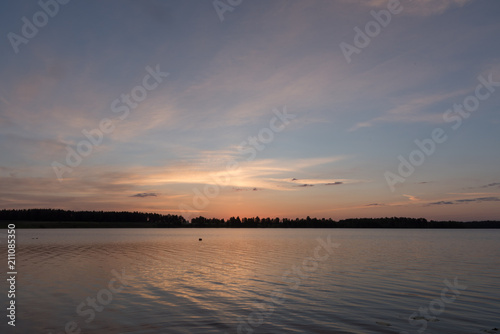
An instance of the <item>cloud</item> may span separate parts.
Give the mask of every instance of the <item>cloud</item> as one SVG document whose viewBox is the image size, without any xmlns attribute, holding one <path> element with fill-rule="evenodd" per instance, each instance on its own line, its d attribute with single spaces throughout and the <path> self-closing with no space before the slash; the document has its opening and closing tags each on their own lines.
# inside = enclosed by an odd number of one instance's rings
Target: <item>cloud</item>
<svg viewBox="0 0 500 334">
<path fill-rule="evenodd" d="M 418 201 L 420 201 L 420 199 L 415 196 L 403 194 L 403 196 L 408 198 L 409 200 L 413 202 Z"/>
<path fill-rule="evenodd" d="M 287 175 L 299 173 L 306 173 L 308 168 L 317 166 L 336 159 L 329 158 L 297 159 L 262 159 L 249 162 L 241 161 L 235 169 L 227 170 L 225 163 L 211 163 L 197 158 L 195 153 L 194 159 L 180 160 L 169 165 L 160 166 L 151 166 L 123 167 L 117 172 L 111 165 L 97 172 L 93 167 L 81 166 L 73 171 L 63 183 L 68 186 L 77 180 L 88 179 L 99 181 L 100 187 L 110 183 L 114 185 L 120 185 L 128 190 L 135 189 L 139 186 L 154 189 L 169 186 L 169 191 L 183 187 L 190 187 L 210 184 L 214 185 L 221 184 L 238 189 L 271 189 L 283 191 L 292 191 L 298 183 L 294 181 Z M 322 184 L 330 182 L 356 182 L 356 180 L 308 179 L 301 179 L 299 184 Z M 237 161 L 238 155 L 233 153 L 228 161 L 233 160 Z M 51 169 L 47 168 L 48 177 L 55 178 Z M 135 190 L 131 194 L 140 193 Z M 6 177 L 9 173 L 3 172 Z"/>
<path fill-rule="evenodd" d="M 250 189 L 251 188 L 244 188 L 246 189 L 240 188 L 233 188 L 235 187 L 231 188 L 235 191 L 258 191 L 259 189 L 255 187 Z"/>
<path fill-rule="evenodd" d="M 384 206 L 384 204 L 374 203 L 365 205 L 366 207 L 375 206 Z"/>
<path fill-rule="evenodd" d="M 433 107 L 451 99 L 461 96 L 470 92 L 468 89 L 461 89 L 452 92 L 429 95 L 424 95 L 404 96 L 396 99 L 391 103 L 395 106 L 388 110 L 384 111 L 382 115 L 367 121 L 360 122 L 351 127 L 348 131 L 351 132 L 363 128 L 371 127 L 377 124 L 384 123 L 424 123 L 439 124 L 444 122 L 442 114 L 430 111 Z"/>
<path fill-rule="evenodd" d="M 327 186 L 334 185 L 340 185 L 345 183 L 341 181 L 320 180 L 312 179 L 302 179 L 299 181 L 305 182 L 302 186 L 301 184 L 302 187 L 307 186 L 312 186 L 316 185 L 323 184 Z M 297 181 L 300 179 L 294 178 L 292 178 L 291 181 Z"/>
<path fill-rule="evenodd" d="M 469 199 L 465 199 L 457 200 L 455 201 L 461 203 L 474 202 L 493 201 L 500 201 L 500 198 L 498 197 L 482 197 L 481 198 Z"/>
<path fill-rule="evenodd" d="M 492 183 L 479 187 L 482 188 L 497 187 L 497 186 L 500 187 L 500 183 L 498 182 L 494 182 L 496 183 Z"/>
<path fill-rule="evenodd" d="M 462 199 L 451 201 L 441 201 L 429 203 L 428 205 L 446 205 L 459 204 L 477 202 L 483 202 L 500 201 L 500 197 L 479 197 L 481 198 L 466 199 Z"/>
<path fill-rule="evenodd" d="M 157 197 L 157 194 L 155 193 L 138 193 L 129 197 L 138 197 L 142 198 L 147 197 Z"/>
<path fill-rule="evenodd" d="M 500 188 L 500 182 L 491 182 L 493 183 L 486 184 L 484 185 L 471 187 L 465 188 L 463 189 L 479 189 L 492 188 L 497 187 L 495 188 Z M 479 194 L 489 194 L 487 193 L 476 193 Z"/>
<path fill-rule="evenodd" d="M 350 184 L 370 182 L 366 180 L 352 179 L 335 179 L 313 178 L 270 178 L 263 178 L 261 181 L 276 185 L 278 190 L 292 190 L 295 188 L 299 187 L 326 186 L 333 186 L 346 184 Z"/>
<path fill-rule="evenodd" d="M 430 205 L 451 205 L 455 203 L 448 201 L 437 201 L 439 202 L 434 202 L 428 204 Z"/>
</svg>

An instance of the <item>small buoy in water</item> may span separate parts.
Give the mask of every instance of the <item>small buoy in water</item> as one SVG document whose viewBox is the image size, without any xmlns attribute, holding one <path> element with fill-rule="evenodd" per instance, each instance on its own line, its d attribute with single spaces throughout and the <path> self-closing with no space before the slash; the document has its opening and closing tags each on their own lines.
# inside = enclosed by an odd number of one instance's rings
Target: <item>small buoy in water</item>
<svg viewBox="0 0 500 334">
<path fill-rule="evenodd" d="M 199 241 L 202 241 L 202 238 L 199 238 Z"/>
</svg>

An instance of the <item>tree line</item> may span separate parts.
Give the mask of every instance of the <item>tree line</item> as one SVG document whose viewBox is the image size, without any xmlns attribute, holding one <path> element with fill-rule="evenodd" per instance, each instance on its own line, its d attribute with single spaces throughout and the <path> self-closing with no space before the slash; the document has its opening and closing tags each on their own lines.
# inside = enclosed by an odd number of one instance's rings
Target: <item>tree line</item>
<svg viewBox="0 0 500 334">
<path fill-rule="evenodd" d="M 248 218 L 232 217 L 226 221 L 224 219 L 208 218 L 200 216 L 191 220 L 191 227 L 224 227 L 235 228 L 239 227 L 246 228 L 500 228 L 500 221 L 476 221 L 470 222 L 448 221 L 437 221 L 420 218 L 396 217 L 370 218 L 353 218 L 336 221 L 331 219 L 321 218 L 322 219 L 308 217 L 292 219 L 284 218 L 264 218 L 254 217 Z"/>
<path fill-rule="evenodd" d="M 0 213 L 0 219 L 2 228 L 9 222 L 18 222 L 17 227 L 36 228 L 41 228 L 45 227 L 58 228 L 76 227 L 81 228 L 118 227 L 153 227 L 157 228 L 180 227 L 213 228 L 500 228 L 500 221 L 477 221 L 469 222 L 447 221 L 437 221 L 420 218 L 396 217 L 370 218 L 354 218 L 335 221 L 331 219 L 321 219 L 308 217 L 292 219 L 275 217 L 276 218 L 243 217 L 232 217 L 228 219 L 207 218 L 200 216 L 187 221 L 184 217 L 177 215 L 139 212 L 95 211 L 77 211 L 54 209 L 2 209 Z"/>
<path fill-rule="evenodd" d="M 0 211 L 0 221 L 14 221 L 23 222 L 18 227 L 25 225 L 32 227 L 32 222 L 38 222 L 59 223 L 57 224 L 47 224 L 47 226 L 42 224 L 34 225 L 34 227 L 133 227 L 180 227 L 188 222 L 181 216 L 168 214 L 164 215 L 156 213 L 131 212 L 123 211 L 119 212 L 115 211 L 76 211 L 56 209 L 29 209 L 11 210 L 5 209 Z"/>
</svg>

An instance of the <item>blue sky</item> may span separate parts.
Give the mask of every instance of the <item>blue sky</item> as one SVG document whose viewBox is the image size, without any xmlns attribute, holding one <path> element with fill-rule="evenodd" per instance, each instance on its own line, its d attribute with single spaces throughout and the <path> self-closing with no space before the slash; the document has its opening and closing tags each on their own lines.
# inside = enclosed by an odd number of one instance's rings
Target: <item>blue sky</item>
<svg viewBox="0 0 500 334">
<path fill-rule="evenodd" d="M 498 41 L 500 4 L 495 1 L 454 0 L 418 1 L 350 1 L 246 0 L 219 15 L 212 1 L 70 1 L 65 5 L 54 1 L 42 1 L 53 15 L 46 15 L 37 1 L 7 1 L 1 10 L 2 51 L 0 55 L 0 208 L 54 207 L 77 210 L 131 210 L 225 218 L 236 216 L 324 217 L 329 218 L 403 216 L 461 220 L 498 219 L 500 196 L 499 153 L 500 89 L 500 49 Z M 372 12 L 389 14 L 391 22 L 371 33 L 370 43 L 346 59 L 340 44 L 355 46 L 356 27 L 366 34 L 366 25 L 375 20 Z M 434 130 L 441 129 L 446 141 L 434 144 L 431 154 L 418 153 L 415 141 L 431 140 Z M 412 165 L 410 175 L 399 174 L 400 156 Z M 478 103 L 462 115 L 452 108 L 465 102 Z M 26 21 L 40 23 L 35 35 L 26 37 Z M 126 115 L 115 108 L 127 105 L 122 96 L 133 96 Z M 77 152 L 78 156 L 71 167 L 67 160 L 68 152 Z M 93 144 L 82 131 L 95 134 Z M 104 121 L 108 130 L 105 134 L 99 126 Z M 150 75 L 156 70 L 159 81 Z M 488 90 L 483 81 L 492 81 Z"/>
</svg>

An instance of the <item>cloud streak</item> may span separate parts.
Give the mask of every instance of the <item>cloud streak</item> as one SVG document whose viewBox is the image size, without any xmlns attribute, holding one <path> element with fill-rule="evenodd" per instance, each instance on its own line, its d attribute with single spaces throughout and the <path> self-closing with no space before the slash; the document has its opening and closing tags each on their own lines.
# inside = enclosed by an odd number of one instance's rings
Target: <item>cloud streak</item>
<svg viewBox="0 0 500 334">
<path fill-rule="evenodd" d="M 157 194 L 155 193 L 138 193 L 130 196 L 131 197 L 137 197 L 141 198 L 150 197 L 157 197 Z"/>
<path fill-rule="evenodd" d="M 500 201 L 500 197 L 479 197 L 481 198 L 465 199 L 461 199 L 450 201 L 444 201 L 432 202 L 427 205 L 447 205 L 462 204 L 466 203 L 487 202 L 495 202 Z"/>
<path fill-rule="evenodd" d="M 480 188 L 486 188 L 495 187 L 499 187 L 500 189 L 500 183 L 498 182 L 494 182 L 496 183 L 492 183 L 479 187 Z"/>
</svg>

